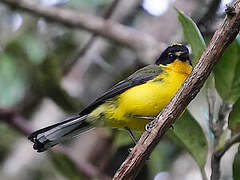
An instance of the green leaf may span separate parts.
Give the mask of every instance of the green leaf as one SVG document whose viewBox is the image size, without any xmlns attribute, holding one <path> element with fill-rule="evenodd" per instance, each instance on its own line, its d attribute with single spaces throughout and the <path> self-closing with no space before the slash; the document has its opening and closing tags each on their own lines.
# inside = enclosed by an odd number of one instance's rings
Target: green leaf
<svg viewBox="0 0 240 180">
<path fill-rule="evenodd" d="M 60 152 L 50 152 L 49 154 L 54 165 L 57 170 L 64 176 L 68 179 L 75 180 L 84 179 L 84 177 L 80 172 L 76 165 L 69 157 L 64 154 Z"/>
<path fill-rule="evenodd" d="M 188 111 L 186 111 L 176 122 L 174 125 L 174 130 L 169 130 L 168 133 L 169 137 L 173 139 L 174 141 L 185 148 L 192 156 L 195 159 L 199 166 L 201 170 L 203 169 L 206 162 L 206 160 L 208 149 L 208 144 L 204 133 L 201 127 Z"/>
<path fill-rule="evenodd" d="M 216 82 L 216 88 L 222 98 L 227 101 L 231 103 L 234 103 L 240 96 L 240 67 L 239 69 L 240 63 L 240 55 L 239 57 L 240 50 L 240 46 L 237 41 L 238 40 L 234 40 L 232 44 L 226 49 L 222 57 L 215 67 L 214 69 L 214 73 Z"/>
<path fill-rule="evenodd" d="M 229 116 L 228 127 L 229 125 L 229 128 L 233 131 L 231 132 L 237 133 L 235 132 L 240 132 L 240 97 L 235 104 L 234 104 L 231 112 Z"/>
<path fill-rule="evenodd" d="M 202 35 L 197 26 L 191 18 L 187 16 L 182 12 L 176 8 L 175 8 L 178 13 L 178 18 L 180 23 L 181 23 L 184 35 L 184 39 L 191 45 L 193 53 L 194 58 L 193 59 L 193 65 L 195 65 L 201 56 L 203 52 L 206 47 L 206 45 Z"/>
<path fill-rule="evenodd" d="M 239 172 L 240 168 L 240 146 L 238 146 L 238 151 L 236 155 L 235 156 L 233 164 L 233 180 L 239 180 L 240 178 L 240 170 Z"/>
</svg>

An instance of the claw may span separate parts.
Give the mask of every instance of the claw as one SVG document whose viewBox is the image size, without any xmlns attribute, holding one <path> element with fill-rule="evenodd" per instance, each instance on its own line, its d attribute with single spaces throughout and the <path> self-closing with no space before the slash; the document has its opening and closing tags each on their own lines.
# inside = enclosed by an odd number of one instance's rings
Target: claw
<svg viewBox="0 0 240 180">
<path fill-rule="evenodd" d="M 156 119 L 154 117 L 154 120 L 147 124 L 146 123 L 145 130 L 148 132 L 150 132 L 152 128 L 153 129 L 154 128 L 156 123 Z"/>
<path fill-rule="evenodd" d="M 130 154 L 132 152 L 133 148 L 129 148 L 128 151 Z"/>
</svg>

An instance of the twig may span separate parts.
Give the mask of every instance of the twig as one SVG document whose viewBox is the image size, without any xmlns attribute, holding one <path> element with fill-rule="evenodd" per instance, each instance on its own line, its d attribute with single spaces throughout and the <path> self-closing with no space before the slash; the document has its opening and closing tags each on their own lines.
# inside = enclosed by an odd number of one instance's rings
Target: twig
<svg viewBox="0 0 240 180">
<path fill-rule="evenodd" d="M 232 147 L 232 145 L 236 144 L 234 143 L 239 143 L 240 141 L 240 134 L 238 134 L 234 135 L 231 139 L 229 139 L 223 147 L 224 148 L 222 148 L 216 152 L 217 156 L 220 158 L 224 155 L 226 151 Z"/>
<path fill-rule="evenodd" d="M 233 7 L 235 15 L 228 15 L 219 29 L 215 33 L 207 48 L 204 52 L 199 61 L 195 67 L 190 75 L 175 95 L 170 102 L 158 116 L 156 126 L 149 132 L 145 132 L 141 137 L 139 141 L 130 154 L 124 162 L 116 173 L 113 179 L 117 180 L 122 179 L 134 179 L 139 171 L 143 165 L 146 159 L 148 159 L 151 153 L 158 143 L 160 139 L 166 132 L 175 121 L 176 119 L 200 90 L 207 78 L 210 74 L 214 66 L 217 62 L 221 56 L 228 45 L 234 40 L 238 33 L 240 28 L 240 0 L 236 0 Z"/>
<path fill-rule="evenodd" d="M 209 125 L 210 128 L 213 133 L 214 134 L 215 134 L 214 123 L 214 110 L 216 99 L 215 95 L 213 93 L 213 89 L 211 88 L 207 88 L 207 97 L 208 109 Z"/>
<path fill-rule="evenodd" d="M 223 128 L 226 123 L 226 118 L 228 115 L 231 109 L 231 105 L 228 103 L 224 101 L 223 101 L 219 109 L 218 116 L 216 122 L 213 122 L 214 118 L 210 116 L 209 119 L 209 121 L 210 127 L 214 135 L 214 149 L 216 149 L 219 143 L 219 140 L 223 132 Z M 211 112 L 212 115 L 215 112 Z"/>
<path fill-rule="evenodd" d="M 220 162 L 222 155 L 219 154 L 223 154 L 226 152 L 219 153 L 221 152 L 217 151 L 217 148 L 219 144 L 220 138 L 223 132 L 223 128 L 226 123 L 226 117 L 227 117 L 229 113 L 231 108 L 230 104 L 224 101 L 223 101 L 220 107 L 217 120 L 215 121 L 217 122 L 210 122 L 210 128 L 211 128 L 214 135 L 214 140 L 213 151 L 214 151 L 211 158 L 211 167 L 212 169 L 211 180 L 218 180 L 220 177 Z M 228 143 L 227 141 L 227 143 L 226 146 Z"/>
<path fill-rule="evenodd" d="M 222 157 L 228 149 L 229 149 L 236 143 L 240 142 L 240 134 L 237 134 L 234 136 L 226 142 L 226 144 L 220 149 L 214 152 L 211 159 L 211 167 L 212 169 L 211 180 L 219 180 L 220 178 L 221 173 L 220 172 L 220 162 Z"/>
<path fill-rule="evenodd" d="M 165 45 L 158 42 L 151 36 L 145 33 L 137 31 L 132 28 L 125 26 L 110 20 L 105 20 L 102 18 L 84 14 L 82 14 L 73 10 L 69 10 L 69 9 L 51 6 L 47 6 L 34 2 L 30 0 L 2 0 L 1 2 L 12 7 L 31 13 L 34 15 L 43 17 L 51 21 L 57 22 L 69 27 L 69 26 L 73 27 L 80 28 L 111 40 L 124 45 L 131 48 L 140 53 L 144 50 L 146 53 L 147 58 L 151 58 L 156 57 L 163 48 L 165 48 Z"/>
</svg>

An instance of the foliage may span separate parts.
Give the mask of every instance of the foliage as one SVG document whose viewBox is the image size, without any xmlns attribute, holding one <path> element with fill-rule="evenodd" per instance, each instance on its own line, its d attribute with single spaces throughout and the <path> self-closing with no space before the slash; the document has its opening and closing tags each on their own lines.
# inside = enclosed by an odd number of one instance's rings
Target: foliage
<svg viewBox="0 0 240 180">
<path fill-rule="evenodd" d="M 203 52 L 206 47 L 205 41 L 204 40 L 202 36 L 200 31 L 197 26 L 191 18 L 185 15 L 184 14 L 184 13 L 177 9 L 176 9 L 178 13 L 178 19 L 182 26 L 184 37 L 185 40 L 191 45 L 193 53 L 194 58 L 193 59 L 193 64 L 195 65 L 199 59 Z"/>
<path fill-rule="evenodd" d="M 225 101 L 229 101 L 230 103 L 234 103 L 240 96 L 240 78 L 239 80 L 240 74 L 240 68 L 239 70 L 240 62 L 240 55 L 239 57 L 240 50 L 240 46 L 239 42 L 236 40 L 227 48 L 218 64 L 215 67 L 214 72 L 216 83 L 216 87 L 218 91 L 221 96 Z"/>
<path fill-rule="evenodd" d="M 233 133 L 240 133 L 240 97 L 234 105 L 233 106 L 231 114 L 230 112 L 229 120 L 228 124 L 230 129 L 231 129 Z"/>
<path fill-rule="evenodd" d="M 203 169 L 205 165 L 207 156 L 208 148 L 208 146 L 206 138 L 202 129 L 198 123 L 188 111 L 186 111 L 176 122 L 174 125 L 174 129 L 173 130 L 169 130 L 168 135 L 177 143 L 183 146 L 192 156 L 196 161 L 201 169 Z"/>
</svg>

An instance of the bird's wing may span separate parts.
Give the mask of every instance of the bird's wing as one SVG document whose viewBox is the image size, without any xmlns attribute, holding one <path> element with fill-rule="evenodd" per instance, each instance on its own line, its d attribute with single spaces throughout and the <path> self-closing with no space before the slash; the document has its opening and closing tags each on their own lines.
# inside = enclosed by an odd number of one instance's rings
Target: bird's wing
<svg viewBox="0 0 240 180">
<path fill-rule="evenodd" d="M 155 65 L 149 65 L 137 71 L 127 78 L 125 80 L 121 81 L 115 85 L 92 103 L 79 113 L 79 115 L 83 115 L 81 116 L 88 114 L 98 106 L 105 102 L 105 101 L 118 95 L 122 93 L 128 89 L 137 85 L 140 85 L 156 77 L 157 76 L 162 73 L 162 69 L 159 66 Z"/>
</svg>

